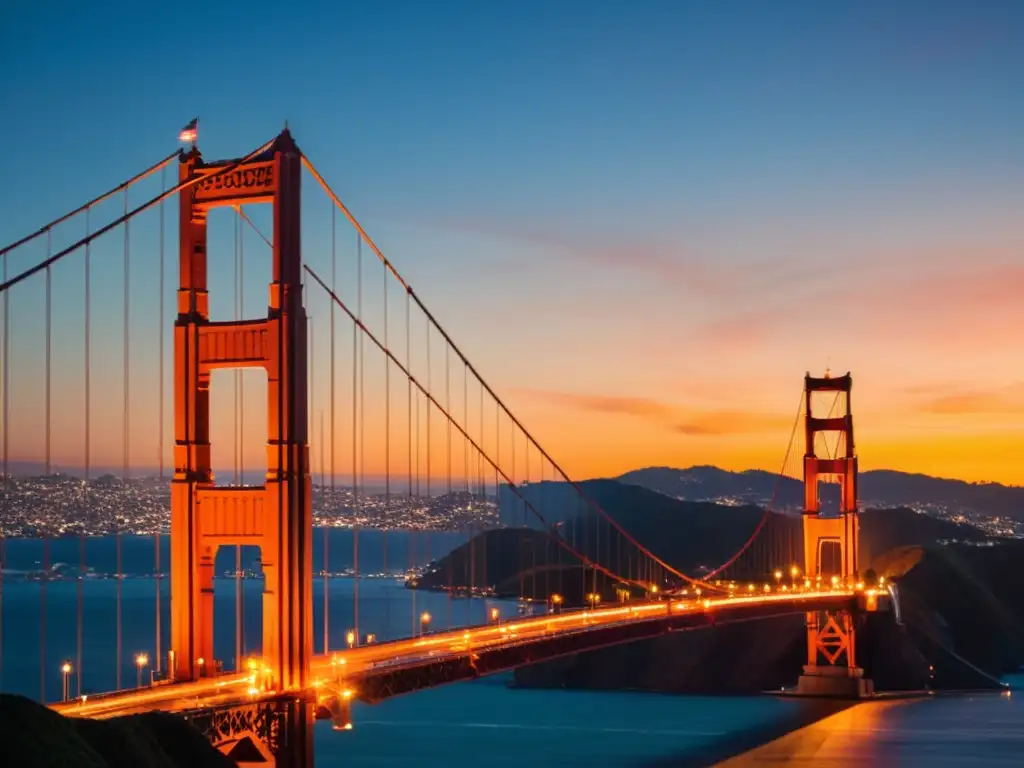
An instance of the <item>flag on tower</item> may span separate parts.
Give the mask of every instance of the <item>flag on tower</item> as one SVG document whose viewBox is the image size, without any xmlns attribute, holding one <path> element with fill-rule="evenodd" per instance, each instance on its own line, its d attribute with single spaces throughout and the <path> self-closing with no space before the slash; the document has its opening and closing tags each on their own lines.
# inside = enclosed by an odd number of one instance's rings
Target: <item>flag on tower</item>
<svg viewBox="0 0 1024 768">
<path fill-rule="evenodd" d="M 197 138 L 197 134 L 198 118 L 194 118 L 181 130 L 179 138 L 180 142 L 196 142 Z"/>
</svg>

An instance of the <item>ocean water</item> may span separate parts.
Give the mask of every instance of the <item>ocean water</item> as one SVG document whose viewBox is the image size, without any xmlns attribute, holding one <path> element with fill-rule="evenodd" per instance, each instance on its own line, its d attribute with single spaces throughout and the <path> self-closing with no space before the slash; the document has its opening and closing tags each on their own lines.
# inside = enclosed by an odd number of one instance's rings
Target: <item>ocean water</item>
<svg viewBox="0 0 1024 768">
<path fill-rule="evenodd" d="M 617 766 L 642 765 L 695 752 L 792 717 L 803 703 L 766 697 L 732 698 L 673 696 L 627 692 L 535 691 L 508 688 L 508 676 L 495 677 L 428 690 L 371 706 L 358 704 L 353 708 L 353 731 L 333 732 L 328 722 L 317 723 L 316 766 L 560 765 Z M 38 568 L 43 549 L 38 541 L 6 541 L 8 573 L 2 584 L 0 689 L 39 698 L 42 685 L 50 702 L 61 697 L 61 664 L 68 659 L 75 667 L 68 680 L 72 696 L 78 691 L 77 636 L 78 580 L 51 581 L 46 585 L 44 615 L 41 583 L 16 577 L 15 572 Z M 359 625 L 382 640 L 411 634 L 421 611 L 430 611 L 435 629 L 484 621 L 491 606 L 498 606 L 504 615 L 515 614 L 515 603 L 477 599 L 451 600 L 445 595 L 408 590 L 395 579 L 376 578 L 359 581 Z M 122 627 L 121 682 L 124 687 L 134 686 L 138 675 L 133 658 L 145 651 L 154 665 L 157 579 L 142 574 L 153 574 L 153 538 L 123 537 L 123 569 L 131 576 L 122 582 Z M 88 577 L 82 581 L 83 604 L 81 686 L 85 692 L 113 689 L 116 679 L 116 580 Z M 218 577 L 215 586 L 215 648 L 228 670 L 235 665 L 235 580 Z M 354 579 L 341 577 L 328 579 L 330 647 L 343 648 L 346 633 L 354 624 Z M 258 652 L 261 581 L 244 579 L 245 653 Z M 389 561 L 422 563 L 427 559 L 424 536 L 389 535 Z M 114 571 L 114 542 L 108 538 L 88 541 L 87 566 L 100 573 Z M 351 566 L 351 531 L 333 530 L 330 545 L 332 571 Z M 360 534 L 361 572 L 380 570 L 383 561 L 379 536 Z M 323 645 L 323 578 L 314 580 L 314 645 L 319 653 Z M 51 542 L 51 562 L 78 563 L 78 541 Z M 160 582 L 162 646 L 166 650 L 169 627 L 167 580 Z M 431 537 L 432 558 L 462 540 L 455 537 Z M 218 573 L 234 568 L 233 551 L 218 559 Z"/>
</svg>

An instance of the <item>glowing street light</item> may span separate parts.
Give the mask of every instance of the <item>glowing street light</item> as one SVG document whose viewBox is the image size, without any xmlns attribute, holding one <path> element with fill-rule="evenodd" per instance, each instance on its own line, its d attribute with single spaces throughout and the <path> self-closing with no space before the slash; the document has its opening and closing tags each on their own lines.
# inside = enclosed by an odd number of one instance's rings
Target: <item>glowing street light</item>
<svg viewBox="0 0 1024 768">
<path fill-rule="evenodd" d="M 500 616 L 500 610 L 496 607 L 492 607 L 489 613 L 491 622 L 498 623 Z"/>
<path fill-rule="evenodd" d="M 775 570 L 774 573 L 774 577 L 778 585 L 779 583 L 780 585 L 783 574 L 781 570 Z"/>
<path fill-rule="evenodd" d="M 432 617 L 429 612 L 423 612 L 420 617 L 420 628 L 421 634 L 425 634 L 428 630 Z"/>
<path fill-rule="evenodd" d="M 551 595 L 550 600 L 552 606 L 556 613 L 560 613 L 561 606 L 564 601 L 563 597 L 559 594 L 555 593 Z"/>
<path fill-rule="evenodd" d="M 66 702 L 69 698 L 69 676 L 72 670 L 72 665 L 67 660 L 61 665 L 62 679 L 62 699 Z"/>
<path fill-rule="evenodd" d="M 350 649 L 355 645 L 356 637 L 354 630 L 349 630 L 346 634 L 346 643 Z"/>
<path fill-rule="evenodd" d="M 142 688 L 142 673 L 143 669 L 149 662 L 148 654 L 144 653 L 140 653 L 136 655 L 135 660 L 137 668 L 137 687 Z"/>
</svg>

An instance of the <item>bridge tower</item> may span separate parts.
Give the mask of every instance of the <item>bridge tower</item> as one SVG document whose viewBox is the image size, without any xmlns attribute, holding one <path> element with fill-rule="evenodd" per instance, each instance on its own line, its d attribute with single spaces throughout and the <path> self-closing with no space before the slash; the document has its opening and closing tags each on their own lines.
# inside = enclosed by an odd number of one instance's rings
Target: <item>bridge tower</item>
<svg viewBox="0 0 1024 768">
<path fill-rule="evenodd" d="M 213 583 L 215 555 L 221 546 L 258 545 L 264 573 L 262 652 L 271 690 L 303 697 L 307 688 L 312 650 L 312 520 L 307 428 L 307 326 L 302 293 L 300 235 L 301 154 L 286 128 L 262 154 L 240 160 L 205 162 L 195 145 L 180 159 L 179 182 L 208 177 L 180 192 L 180 276 L 174 332 L 175 420 L 174 474 L 171 491 L 171 639 L 168 666 L 170 678 L 180 681 L 216 674 L 213 639 L 214 625 Z M 207 216 L 213 208 L 266 202 L 273 206 L 273 256 L 267 315 L 250 321 L 211 322 L 207 281 Z M 214 369 L 260 367 L 267 373 L 267 472 L 263 487 L 216 486 L 211 465 L 209 386 Z M 300 705 L 287 720 L 289 757 L 277 765 L 306 766 L 312 762 L 312 710 Z"/>
<path fill-rule="evenodd" d="M 821 379 L 805 375 L 805 442 L 804 470 L 805 502 L 803 515 L 804 561 L 806 577 L 814 584 L 820 580 L 823 589 L 835 584 L 846 586 L 859 578 L 859 520 L 857 488 L 858 465 L 855 449 L 851 401 L 852 379 L 850 373 L 834 378 L 827 372 Z M 857 666 L 855 616 L 848 611 L 814 611 L 806 614 L 808 657 L 799 684 L 799 692 L 812 695 L 851 696 L 869 695 L 873 690 L 872 680 L 863 678 L 863 670 Z M 838 478 L 840 491 L 839 511 L 828 514 L 821 512 L 818 480 L 824 476 Z M 837 404 L 842 402 L 841 415 L 814 416 L 813 402 L 815 393 L 835 393 Z M 815 437 L 820 433 L 837 435 L 836 456 L 820 457 L 816 454 Z"/>
</svg>

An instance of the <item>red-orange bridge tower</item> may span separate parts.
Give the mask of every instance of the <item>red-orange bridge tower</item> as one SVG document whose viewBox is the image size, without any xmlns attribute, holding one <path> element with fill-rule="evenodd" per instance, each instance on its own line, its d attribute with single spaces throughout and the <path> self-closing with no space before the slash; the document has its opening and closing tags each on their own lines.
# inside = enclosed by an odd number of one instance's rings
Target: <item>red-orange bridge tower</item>
<svg viewBox="0 0 1024 768">
<path fill-rule="evenodd" d="M 213 663 L 213 583 L 215 555 L 221 546 L 242 545 L 259 546 L 264 574 L 262 654 L 271 671 L 273 688 L 282 692 L 306 689 L 312 650 L 312 519 L 307 427 L 306 321 L 301 282 L 300 205 L 301 156 L 287 128 L 263 153 L 242 159 L 206 163 L 195 147 L 181 158 L 179 180 L 210 176 L 180 193 L 180 279 L 174 337 L 175 371 L 175 466 L 171 502 L 171 640 L 168 671 L 175 680 L 191 680 L 208 673 Z M 273 256 L 267 316 L 256 319 L 228 322 L 210 321 L 207 281 L 207 216 L 213 208 L 266 202 L 273 206 Z M 226 487 L 215 484 L 211 465 L 209 380 L 214 369 L 260 367 L 267 372 L 267 474 L 263 487 Z"/>
</svg>

